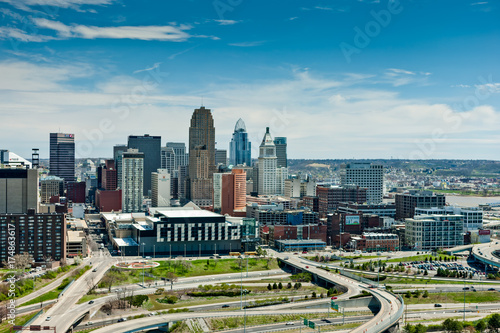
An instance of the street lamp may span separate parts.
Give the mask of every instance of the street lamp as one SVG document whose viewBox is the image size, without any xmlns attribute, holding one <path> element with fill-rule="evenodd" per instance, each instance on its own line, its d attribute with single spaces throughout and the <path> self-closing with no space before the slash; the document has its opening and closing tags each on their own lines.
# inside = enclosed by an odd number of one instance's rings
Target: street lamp
<svg viewBox="0 0 500 333">
<path fill-rule="evenodd" d="M 142 281 L 142 285 L 144 289 L 145 287 L 144 281 L 145 269 L 145 262 L 143 262 L 143 268 Z M 143 258 L 144 256 L 144 249 L 145 243 L 141 243 L 142 246 L 143 244 Z"/>
<path fill-rule="evenodd" d="M 186 257 L 186 244 L 184 244 L 184 257 Z"/>
</svg>

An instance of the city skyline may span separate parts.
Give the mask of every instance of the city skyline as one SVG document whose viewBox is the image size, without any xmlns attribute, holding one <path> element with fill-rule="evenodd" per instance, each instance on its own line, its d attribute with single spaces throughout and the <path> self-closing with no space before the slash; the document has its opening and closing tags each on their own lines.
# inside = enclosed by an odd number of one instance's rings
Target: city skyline
<svg viewBox="0 0 500 333">
<path fill-rule="evenodd" d="M 48 1 L 40 7 L 37 1 L 2 0 L 0 34 L 0 108 L 2 123 L 10 124 L 0 134 L 1 147 L 27 158 L 33 147 L 40 148 L 41 159 L 49 155 L 47 132 L 75 133 L 76 157 L 111 157 L 114 144 L 125 143 L 127 136 L 147 134 L 162 136 L 164 142 L 188 142 L 188 125 L 192 110 L 202 105 L 213 110 L 217 148 L 228 150 L 234 124 L 240 118 L 244 118 L 255 157 L 265 128 L 270 127 L 275 137 L 288 137 L 288 158 L 313 158 L 498 159 L 500 116 L 500 87 L 497 61 L 499 46 L 498 4 L 488 1 L 446 1 L 438 4 L 428 1 L 411 2 L 401 1 L 319 1 L 310 2 L 292 1 L 285 5 L 243 1 L 224 6 L 196 1 L 183 4 L 105 0 L 70 0 Z"/>
</svg>

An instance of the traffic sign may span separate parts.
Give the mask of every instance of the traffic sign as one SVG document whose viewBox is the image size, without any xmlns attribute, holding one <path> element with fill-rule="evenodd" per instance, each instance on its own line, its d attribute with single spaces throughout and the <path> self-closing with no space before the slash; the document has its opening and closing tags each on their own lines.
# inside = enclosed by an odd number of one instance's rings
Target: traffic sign
<svg viewBox="0 0 500 333">
<path fill-rule="evenodd" d="M 305 326 L 308 326 L 308 322 L 309 324 L 308 319 L 304 319 L 303 322 Z"/>
<path fill-rule="evenodd" d="M 309 321 L 309 326 L 310 328 L 315 329 L 315 323 L 311 321 Z"/>
</svg>

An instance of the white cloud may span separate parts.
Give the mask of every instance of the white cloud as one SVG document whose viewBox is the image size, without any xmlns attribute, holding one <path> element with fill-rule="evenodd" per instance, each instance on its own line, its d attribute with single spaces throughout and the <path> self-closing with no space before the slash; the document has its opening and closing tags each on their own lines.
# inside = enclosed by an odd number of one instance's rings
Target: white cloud
<svg viewBox="0 0 500 333">
<path fill-rule="evenodd" d="M 62 23 L 41 18 L 35 18 L 34 22 L 40 29 L 48 29 L 56 31 L 59 37 L 64 39 L 69 38 L 98 39 L 96 38 L 123 39 L 153 40 L 168 41 L 183 41 L 193 36 L 190 35 L 184 31 L 192 28 L 186 25 L 181 25 L 177 27 L 173 26 L 129 26 L 107 27 L 103 27 L 79 25 L 73 25 L 69 26 Z"/>
<path fill-rule="evenodd" d="M 309 69 L 293 69 L 288 78 L 247 83 L 230 82 L 222 84 L 213 82 L 207 86 L 196 86 L 195 90 L 175 94 L 168 88 L 176 79 L 165 76 L 161 84 L 145 89 L 143 77 L 151 76 L 151 71 L 143 71 L 137 76 L 124 75 L 114 76 L 91 87 L 82 87 L 69 84 L 72 79 L 85 76 L 90 81 L 95 73 L 104 74 L 88 66 L 44 65 L 21 62 L 0 62 L 0 84 L 0 118 L 2 123 L 8 124 L 0 134 L 0 142 L 8 142 L 9 148 L 23 154 L 29 154 L 34 142 L 48 142 L 48 132 L 59 129 L 76 134 L 78 152 L 82 153 L 84 145 L 92 145 L 88 156 L 111 156 L 111 145 L 125 141 L 129 134 L 149 133 L 163 136 L 162 141 L 187 141 L 189 122 L 193 109 L 199 105 L 201 95 L 205 96 L 205 105 L 213 111 L 218 147 L 226 149 L 236 120 L 240 117 L 244 119 L 254 148 L 254 158 L 266 126 L 270 126 L 272 136 L 288 136 L 288 150 L 290 158 L 350 158 L 419 157 L 418 140 L 428 140 L 437 130 L 443 136 L 433 141 L 434 148 L 425 158 L 492 158 L 499 144 L 500 112 L 489 105 L 480 105 L 466 112 L 455 110 L 449 105 L 402 97 L 395 88 L 383 90 L 372 88 L 373 75 L 351 73 L 332 76 L 321 76 Z M 99 123 L 105 119 L 112 119 L 113 129 L 98 136 Z M 138 124 L 144 124 L 145 115 L 155 122 L 149 122 L 138 132 Z M 23 141 L 11 140 L 24 132 Z M 48 153 L 41 151 L 42 157 Z"/>
<path fill-rule="evenodd" d="M 476 85 L 474 86 L 479 90 L 485 90 L 491 93 L 500 93 L 500 83 L 486 83 L 488 84 Z"/>
<path fill-rule="evenodd" d="M 265 43 L 265 41 L 254 41 L 252 42 L 246 42 L 234 43 L 230 43 L 228 44 L 232 46 L 243 47 L 248 47 L 259 46 Z"/>
<path fill-rule="evenodd" d="M 147 68 L 134 71 L 133 74 L 136 74 L 142 72 L 154 70 L 158 68 L 161 64 L 161 62 L 157 63 L 156 63 L 151 67 L 149 67 Z"/>
<path fill-rule="evenodd" d="M 80 8 L 85 5 L 102 6 L 109 5 L 115 2 L 115 0 L 0 0 L 2 2 L 7 3 L 19 9 L 26 11 L 33 11 L 32 7 L 40 6 L 44 6 L 64 8 L 69 8 L 77 10 L 81 10 Z"/>
<path fill-rule="evenodd" d="M 54 39 L 54 37 L 41 35 L 31 35 L 20 29 L 11 27 L 0 27 L 0 39 L 9 39 L 18 40 L 24 42 L 43 42 Z"/>
<path fill-rule="evenodd" d="M 219 25 L 233 25 L 242 21 L 232 20 L 220 19 L 216 19 L 212 21 L 219 23 Z"/>
</svg>

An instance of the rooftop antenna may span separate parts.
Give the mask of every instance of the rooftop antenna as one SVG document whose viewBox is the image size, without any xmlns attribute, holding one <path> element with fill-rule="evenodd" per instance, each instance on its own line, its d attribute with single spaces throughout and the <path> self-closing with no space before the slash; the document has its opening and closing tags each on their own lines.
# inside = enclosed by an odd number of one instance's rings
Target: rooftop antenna
<svg viewBox="0 0 500 333">
<path fill-rule="evenodd" d="M 201 106 L 203 107 L 204 106 L 203 103 L 203 95 L 201 98 Z"/>
</svg>

